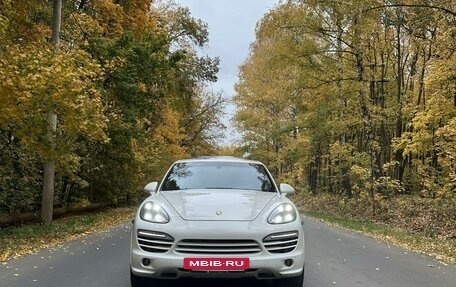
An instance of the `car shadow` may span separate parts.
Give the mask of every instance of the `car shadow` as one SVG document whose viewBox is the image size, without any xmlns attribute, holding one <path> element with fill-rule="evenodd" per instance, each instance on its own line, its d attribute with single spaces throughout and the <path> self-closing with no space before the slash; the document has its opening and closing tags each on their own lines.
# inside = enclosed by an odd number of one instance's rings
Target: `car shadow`
<svg viewBox="0 0 456 287">
<path fill-rule="evenodd" d="M 163 280 L 160 285 L 164 287 L 186 287 L 190 286 L 207 287 L 234 287 L 232 286 L 241 287 L 255 287 L 259 286 L 266 287 L 272 287 L 273 285 L 272 280 L 257 280 L 248 278 L 240 279 L 200 279 L 186 278 L 182 278 L 177 280 Z"/>
</svg>

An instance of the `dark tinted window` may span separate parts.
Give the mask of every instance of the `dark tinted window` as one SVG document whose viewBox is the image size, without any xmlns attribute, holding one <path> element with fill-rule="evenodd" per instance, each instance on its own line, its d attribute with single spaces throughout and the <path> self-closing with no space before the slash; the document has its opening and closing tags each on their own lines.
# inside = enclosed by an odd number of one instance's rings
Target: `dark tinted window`
<svg viewBox="0 0 456 287">
<path fill-rule="evenodd" d="M 263 165 L 255 164 L 232 162 L 192 162 L 190 163 L 181 163 L 175 164 L 163 183 L 162 190 L 204 189 L 235 189 L 252 190 L 274 192 L 274 187 Z"/>
</svg>

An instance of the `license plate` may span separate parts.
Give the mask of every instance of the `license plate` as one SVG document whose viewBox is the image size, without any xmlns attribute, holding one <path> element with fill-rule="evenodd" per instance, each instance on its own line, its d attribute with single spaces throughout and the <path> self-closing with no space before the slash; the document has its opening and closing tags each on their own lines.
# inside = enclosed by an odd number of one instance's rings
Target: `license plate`
<svg viewBox="0 0 456 287">
<path fill-rule="evenodd" d="M 184 269 L 190 270 L 213 271 L 240 271 L 244 270 L 249 269 L 250 265 L 249 258 L 184 258 Z"/>
</svg>

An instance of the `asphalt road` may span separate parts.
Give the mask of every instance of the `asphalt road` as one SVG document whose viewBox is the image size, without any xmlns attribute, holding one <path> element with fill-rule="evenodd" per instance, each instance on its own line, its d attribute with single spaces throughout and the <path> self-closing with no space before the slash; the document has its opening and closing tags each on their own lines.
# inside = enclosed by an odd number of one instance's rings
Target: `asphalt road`
<svg viewBox="0 0 456 287">
<path fill-rule="evenodd" d="M 456 287 L 456 266 L 444 264 L 426 256 L 400 249 L 361 235 L 327 225 L 313 219 L 304 219 L 304 227 L 306 238 L 306 266 L 304 287 L 344 286 L 351 287 L 361 286 L 414 287 L 423 286 Z M 83 239 L 71 242 L 60 247 L 6 262 L 0 265 L 0 287 L 74 287 L 78 286 L 91 287 L 129 287 L 129 270 L 128 261 L 130 224 L 127 223 L 107 231 L 88 236 Z M 234 286 L 252 286 L 252 282 L 243 280 L 179 280 L 171 282 L 166 281 L 165 286 Z M 259 281 L 256 286 L 271 286 L 271 282 Z"/>
</svg>

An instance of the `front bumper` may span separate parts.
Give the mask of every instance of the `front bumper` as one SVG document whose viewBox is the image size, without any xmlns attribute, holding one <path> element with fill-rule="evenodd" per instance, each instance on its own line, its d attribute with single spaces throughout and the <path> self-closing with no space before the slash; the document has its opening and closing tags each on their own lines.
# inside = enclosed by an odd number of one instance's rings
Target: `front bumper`
<svg viewBox="0 0 456 287">
<path fill-rule="evenodd" d="M 251 277 L 259 279 L 267 279 L 291 277 L 299 276 L 303 272 L 304 264 L 304 236 L 301 223 L 298 219 L 293 223 L 274 226 L 266 225 L 256 222 L 215 221 L 211 222 L 203 221 L 187 221 L 176 219 L 181 222 L 174 224 L 170 230 L 170 225 L 154 224 L 148 223 L 136 218 L 131 238 L 131 251 L 130 264 L 132 273 L 137 276 L 144 277 L 168 279 L 176 279 L 182 277 L 205 278 L 238 278 Z M 234 239 L 251 239 L 257 241 L 261 247 L 261 251 L 251 254 L 184 254 L 176 251 L 176 246 L 179 241 L 190 238 L 227 240 Z M 184 269 L 184 258 L 197 258 L 240 258 L 248 257 L 250 261 L 250 269 L 242 271 L 193 271 Z M 164 253 L 147 252 L 138 245 L 137 236 L 138 229 L 167 233 L 175 239 L 169 250 Z M 269 253 L 262 242 L 265 237 L 273 233 L 288 232 L 296 229 L 299 233 L 298 242 L 294 250 L 284 253 Z M 142 263 L 145 258 L 151 260 L 147 266 Z M 292 259 L 293 264 L 284 264 L 287 259 Z"/>
</svg>

